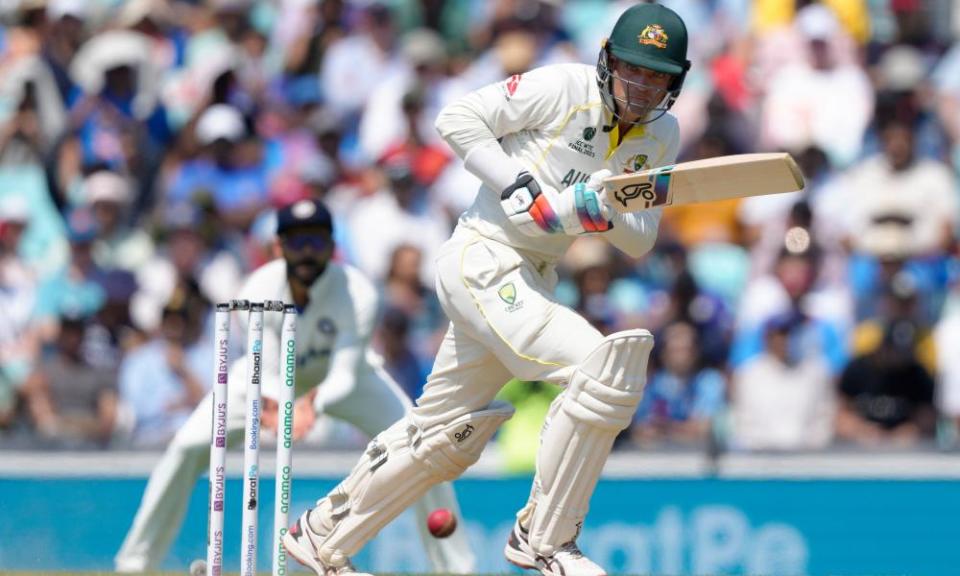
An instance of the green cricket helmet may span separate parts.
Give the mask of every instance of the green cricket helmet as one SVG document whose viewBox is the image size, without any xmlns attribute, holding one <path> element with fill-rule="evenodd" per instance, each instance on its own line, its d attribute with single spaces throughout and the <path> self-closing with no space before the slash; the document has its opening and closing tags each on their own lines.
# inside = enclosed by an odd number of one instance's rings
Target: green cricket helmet
<svg viewBox="0 0 960 576">
<path fill-rule="evenodd" d="M 609 38 L 604 43 L 599 55 L 597 67 L 597 81 L 604 104 L 616 117 L 620 117 L 621 106 L 630 106 L 629 90 L 643 88 L 640 84 L 621 79 L 627 86 L 628 96 L 626 101 L 615 99 L 613 87 L 614 73 L 610 64 L 610 56 L 633 65 L 672 75 L 673 79 L 660 103 L 648 111 L 638 123 L 649 123 L 663 115 L 672 106 L 680 92 L 687 71 L 692 64 L 686 58 L 688 39 L 686 26 L 677 13 L 661 4 L 636 4 L 626 10 L 616 22 Z"/>
</svg>

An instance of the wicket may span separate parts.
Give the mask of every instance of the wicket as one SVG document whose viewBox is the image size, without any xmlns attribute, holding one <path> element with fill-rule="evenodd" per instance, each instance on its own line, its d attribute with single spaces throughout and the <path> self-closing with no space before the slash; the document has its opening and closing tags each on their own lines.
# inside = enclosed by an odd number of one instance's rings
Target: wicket
<svg viewBox="0 0 960 576">
<path fill-rule="evenodd" d="M 244 436 L 242 537 L 241 548 L 241 576 L 256 576 L 259 497 L 259 464 L 263 330 L 264 312 L 283 312 L 281 333 L 278 401 L 278 425 L 275 504 L 274 508 L 273 553 L 272 576 L 284 576 L 286 572 L 286 554 L 282 546 L 282 537 L 287 530 L 290 503 L 296 356 L 296 312 L 294 306 L 279 301 L 251 302 L 242 299 L 216 305 L 215 332 L 216 368 L 212 391 L 213 400 L 209 474 L 209 518 L 206 569 L 207 576 L 221 576 L 223 569 L 223 548 L 227 439 L 227 413 L 230 325 L 230 312 L 249 312 L 246 355 L 246 418 Z"/>
</svg>

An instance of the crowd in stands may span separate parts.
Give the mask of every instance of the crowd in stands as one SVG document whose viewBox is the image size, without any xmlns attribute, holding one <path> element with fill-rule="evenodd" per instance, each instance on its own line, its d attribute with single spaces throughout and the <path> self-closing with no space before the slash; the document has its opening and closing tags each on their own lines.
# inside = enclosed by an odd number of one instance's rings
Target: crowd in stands
<svg viewBox="0 0 960 576">
<path fill-rule="evenodd" d="M 570 61 L 595 63 L 604 32 L 630 2 L 586 0 L 4 0 L 0 10 L 0 446 L 43 448 L 157 447 L 164 444 L 208 390 L 212 375 L 211 303 L 230 299 L 246 274 L 272 257 L 275 209 L 303 197 L 322 197 L 335 214 L 339 259 L 357 266 L 381 286 L 384 308 L 375 343 L 389 371 L 412 397 L 418 396 L 447 323 L 433 291 L 433 258 L 479 187 L 432 128 L 438 109 L 471 90 L 545 64 Z M 655 250 L 634 262 L 595 237 L 580 238 L 560 264 L 559 297 L 605 332 L 644 326 L 657 336 L 645 398 L 620 448 L 723 445 L 732 450 L 806 450 L 838 445 L 957 448 L 960 407 L 960 3 L 893 0 L 670 0 L 688 24 L 693 67 L 673 111 L 681 120 L 681 161 L 755 151 L 791 151 L 808 181 L 802 192 L 666 210 Z M 543 383 L 511 382 L 503 392 L 521 411 L 500 433 L 507 457 L 522 468 L 556 387 Z"/>
</svg>

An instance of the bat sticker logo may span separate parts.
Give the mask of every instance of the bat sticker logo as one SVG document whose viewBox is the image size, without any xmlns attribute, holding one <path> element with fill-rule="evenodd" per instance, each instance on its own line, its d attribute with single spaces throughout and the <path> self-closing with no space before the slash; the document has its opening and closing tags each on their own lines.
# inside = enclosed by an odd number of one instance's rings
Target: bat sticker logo
<svg viewBox="0 0 960 576">
<path fill-rule="evenodd" d="M 618 189 L 614 193 L 614 198 L 625 207 L 629 201 L 641 196 L 646 200 L 648 204 L 654 200 L 655 196 L 652 184 L 647 182 L 636 184 L 629 184 Z"/>
<path fill-rule="evenodd" d="M 652 182 L 643 182 L 635 184 L 628 184 L 614 191 L 614 198 L 626 208 L 629 201 L 639 197 L 643 198 L 644 202 L 643 210 L 658 206 L 671 205 L 670 184 L 672 175 L 669 173 L 673 166 L 668 166 L 659 170 L 655 175 Z"/>
</svg>

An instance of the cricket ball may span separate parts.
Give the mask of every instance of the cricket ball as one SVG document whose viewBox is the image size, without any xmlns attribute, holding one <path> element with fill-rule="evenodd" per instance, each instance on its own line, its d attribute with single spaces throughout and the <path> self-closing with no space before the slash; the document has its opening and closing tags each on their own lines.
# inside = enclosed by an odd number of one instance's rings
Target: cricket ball
<svg viewBox="0 0 960 576">
<path fill-rule="evenodd" d="M 427 525 L 430 532 L 435 538 L 445 538 L 451 535 L 455 531 L 457 524 L 457 520 L 453 513 L 448 509 L 444 508 L 439 508 L 432 511 L 427 518 Z"/>
</svg>

